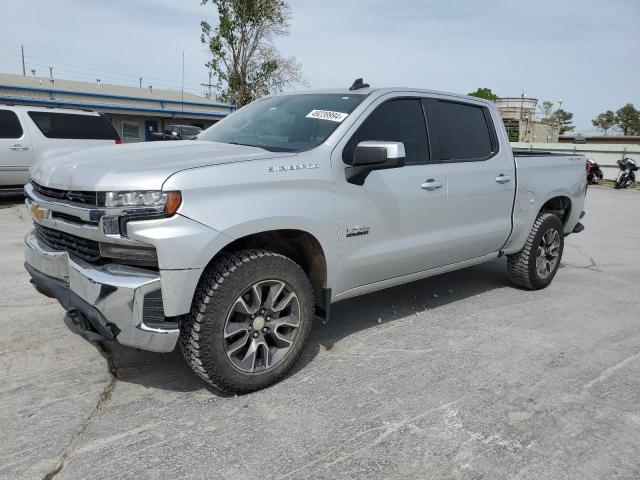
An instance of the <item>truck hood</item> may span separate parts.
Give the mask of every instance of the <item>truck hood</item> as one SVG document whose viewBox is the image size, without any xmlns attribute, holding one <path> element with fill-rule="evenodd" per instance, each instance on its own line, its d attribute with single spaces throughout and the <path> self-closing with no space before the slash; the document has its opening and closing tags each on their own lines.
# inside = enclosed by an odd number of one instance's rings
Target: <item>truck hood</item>
<svg viewBox="0 0 640 480">
<path fill-rule="evenodd" d="M 31 168 L 31 178 L 37 183 L 47 187 L 69 190 L 94 191 L 127 190 L 160 190 L 167 178 L 178 171 L 205 166 L 259 159 L 277 158 L 296 155 L 291 153 L 271 152 L 255 147 L 219 143 L 204 141 L 168 141 L 114 145 L 51 155 L 37 163 Z"/>
</svg>

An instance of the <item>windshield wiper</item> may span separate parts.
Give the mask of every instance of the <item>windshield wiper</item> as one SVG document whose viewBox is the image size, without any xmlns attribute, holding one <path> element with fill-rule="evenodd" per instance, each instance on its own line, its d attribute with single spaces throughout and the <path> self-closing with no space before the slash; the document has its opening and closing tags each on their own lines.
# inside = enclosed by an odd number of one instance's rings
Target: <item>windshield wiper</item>
<svg viewBox="0 0 640 480">
<path fill-rule="evenodd" d="M 236 145 L 247 146 L 252 147 L 259 148 L 272 152 L 295 152 L 296 150 L 294 149 L 282 147 L 273 146 L 261 145 L 246 144 L 237 142 L 233 142 L 227 141 L 229 142 L 224 142 L 224 143 Z"/>
</svg>

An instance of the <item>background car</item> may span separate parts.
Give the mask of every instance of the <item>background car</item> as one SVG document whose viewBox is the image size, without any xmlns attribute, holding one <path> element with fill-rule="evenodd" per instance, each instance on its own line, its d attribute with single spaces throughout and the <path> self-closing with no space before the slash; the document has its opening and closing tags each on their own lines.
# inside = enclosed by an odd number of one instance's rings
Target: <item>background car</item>
<svg viewBox="0 0 640 480">
<path fill-rule="evenodd" d="M 153 136 L 153 140 L 190 140 L 195 139 L 197 135 L 203 131 L 200 127 L 185 125 L 167 125 L 163 133 L 155 133 Z"/>
<path fill-rule="evenodd" d="M 26 106 L 0 105 L 0 193 L 21 193 L 23 186 L 28 180 L 30 165 L 49 155 L 117 143 L 121 143 L 120 137 L 108 119 L 97 113 L 90 111 Z"/>
</svg>

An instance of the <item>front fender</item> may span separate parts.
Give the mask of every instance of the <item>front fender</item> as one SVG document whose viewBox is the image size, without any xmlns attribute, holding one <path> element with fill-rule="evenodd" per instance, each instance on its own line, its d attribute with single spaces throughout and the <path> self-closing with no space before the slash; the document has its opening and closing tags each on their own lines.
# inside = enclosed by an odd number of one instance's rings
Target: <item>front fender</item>
<svg viewBox="0 0 640 480">
<path fill-rule="evenodd" d="M 163 186 L 163 190 L 181 190 L 183 203 L 179 210 L 180 214 L 221 234 L 228 241 L 224 245 L 214 242 L 206 246 L 198 257 L 204 265 L 227 244 L 242 237 L 267 231 L 282 230 L 298 230 L 306 232 L 317 239 L 325 255 L 328 287 L 334 286 L 338 257 L 336 215 L 333 177 L 325 145 L 312 151 L 284 159 L 264 159 L 224 164 L 181 171 L 169 178 Z M 301 165 L 305 168 L 275 171 L 270 167 L 284 165 Z"/>
</svg>

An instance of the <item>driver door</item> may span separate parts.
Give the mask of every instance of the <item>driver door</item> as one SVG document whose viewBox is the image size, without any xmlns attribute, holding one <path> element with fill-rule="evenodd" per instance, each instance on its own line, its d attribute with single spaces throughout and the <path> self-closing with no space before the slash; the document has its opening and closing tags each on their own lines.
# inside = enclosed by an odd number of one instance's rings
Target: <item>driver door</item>
<svg viewBox="0 0 640 480">
<path fill-rule="evenodd" d="M 445 230 L 447 195 L 447 174 L 445 164 L 430 164 L 427 128 L 420 98 L 405 97 L 399 98 L 387 95 L 372 104 L 359 122 L 355 124 L 332 152 L 332 162 L 335 173 L 339 252 L 339 276 L 337 296 L 352 289 L 393 279 L 439 266 L 441 254 L 446 249 Z M 367 140 L 403 142 L 406 153 L 406 167 L 372 171 L 361 186 L 346 182 L 344 161 L 358 143 Z"/>
</svg>

